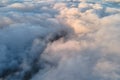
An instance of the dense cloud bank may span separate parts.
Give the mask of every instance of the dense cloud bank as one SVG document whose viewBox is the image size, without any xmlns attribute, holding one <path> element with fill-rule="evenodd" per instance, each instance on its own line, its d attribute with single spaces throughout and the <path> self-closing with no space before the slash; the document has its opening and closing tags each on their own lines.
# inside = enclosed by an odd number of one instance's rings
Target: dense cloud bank
<svg viewBox="0 0 120 80">
<path fill-rule="evenodd" d="M 72 0 L 74 1 L 68 0 L 62 0 L 64 1 L 58 0 L 1 0 L 0 3 L 0 80 L 120 80 L 120 22 L 120 0 Z"/>
</svg>

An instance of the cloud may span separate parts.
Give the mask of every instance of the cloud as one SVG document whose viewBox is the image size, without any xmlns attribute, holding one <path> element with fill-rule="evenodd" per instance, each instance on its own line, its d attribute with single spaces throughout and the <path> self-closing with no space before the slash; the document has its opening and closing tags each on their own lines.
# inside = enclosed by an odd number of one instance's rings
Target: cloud
<svg viewBox="0 0 120 80">
<path fill-rule="evenodd" d="M 120 69 L 119 71 L 120 65 L 120 49 L 119 51 L 120 45 L 120 32 L 119 34 L 120 26 L 120 20 L 119 18 L 120 14 L 120 10 L 118 6 L 118 1 L 114 1 L 117 3 L 111 3 L 107 1 L 79 0 L 72 1 L 72 2 L 64 0 L 65 1 L 51 0 L 35 0 L 31 1 L 25 0 L 17 1 L 5 0 L 0 2 L 0 47 L 0 79 L 3 80 L 43 80 L 120 80 Z M 111 6 L 109 5 L 114 4 Z"/>
</svg>

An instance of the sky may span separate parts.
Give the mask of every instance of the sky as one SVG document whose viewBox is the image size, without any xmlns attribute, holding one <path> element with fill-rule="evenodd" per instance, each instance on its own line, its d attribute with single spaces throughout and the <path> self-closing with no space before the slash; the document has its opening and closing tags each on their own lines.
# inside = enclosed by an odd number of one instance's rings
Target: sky
<svg viewBox="0 0 120 80">
<path fill-rule="evenodd" d="M 0 0 L 0 80 L 120 80 L 120 22 L 120 0 L 75 0 L 71 1 L 69 0 Z"/>
</svg>

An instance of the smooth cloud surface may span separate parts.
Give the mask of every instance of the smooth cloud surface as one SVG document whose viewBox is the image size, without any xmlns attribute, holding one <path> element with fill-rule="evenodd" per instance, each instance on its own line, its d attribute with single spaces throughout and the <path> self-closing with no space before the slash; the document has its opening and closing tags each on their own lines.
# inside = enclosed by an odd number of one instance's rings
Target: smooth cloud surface
<svg viewBox="0 0 120 80">
<path fill-rule="evenodd" d="M 120 41 L 120 11 L 120 5 L 119 0 L 72 0 L 74 1 L 66 0 L 20 0 L 1 0 L 0 3 L 0 80 L 120 80 Z"/>
</svg>

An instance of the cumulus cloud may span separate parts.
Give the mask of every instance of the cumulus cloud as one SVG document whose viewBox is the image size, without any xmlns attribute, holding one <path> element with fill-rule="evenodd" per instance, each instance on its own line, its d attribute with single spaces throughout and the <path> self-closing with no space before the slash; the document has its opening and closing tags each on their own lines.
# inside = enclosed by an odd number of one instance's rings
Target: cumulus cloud
<svg viewBox="0 0 120 80">
<path fill-rule="evenodd" d="M 120 18 L 119 20 L 120 13 L 119 4 L 119 0 L 114 1 L 112 0 L 109 1 L 105 0 L 72 0 L 74 1 L 66 0 L 20 0 L 21 1 L 15 0 L 2 0 L 0 3 L 0 57 L 0 80 L 120 80 L 120 50 L 120 32 L 119 34 L 120 28 Z"/>
</svg>

